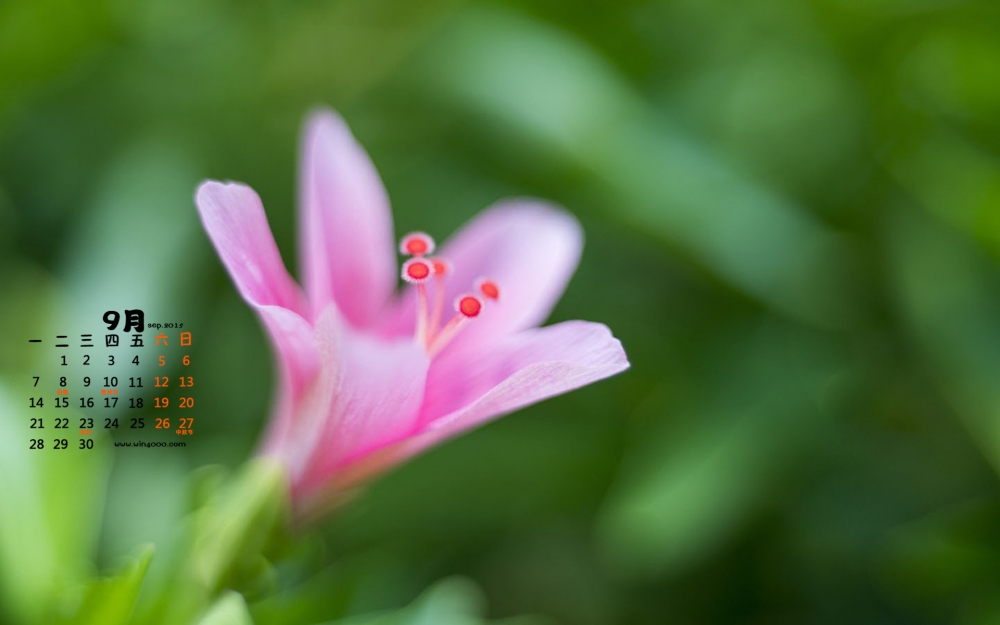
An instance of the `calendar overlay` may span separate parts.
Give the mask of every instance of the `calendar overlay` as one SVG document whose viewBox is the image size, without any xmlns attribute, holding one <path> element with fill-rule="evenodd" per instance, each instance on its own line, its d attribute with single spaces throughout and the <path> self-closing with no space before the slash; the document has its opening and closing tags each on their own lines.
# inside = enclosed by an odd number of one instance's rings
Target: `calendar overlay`
<svg viewBox="0 0 1000 625">
<path fill-rule="evenodd" d="M 113 442 L 116 447 L 184 447 L 195 431 L 195 370 L 190 352 L 194 342 L 194 334 L 178 322 L 146 323 L 143 310 L 132 310 L 104 312 L 101 331 L 33 338 L 27 341 L 41 352 L 37 361 L 43 364 L 30 381 L 31 395 L 27 399 L 30 417 L 28 448 L 34 450 L 94 449 L 95 440 Z M 121 436 L 125 431 L 138 436 Z M 102 430 L 111 436 L 98 436 Z"/>
</svg>

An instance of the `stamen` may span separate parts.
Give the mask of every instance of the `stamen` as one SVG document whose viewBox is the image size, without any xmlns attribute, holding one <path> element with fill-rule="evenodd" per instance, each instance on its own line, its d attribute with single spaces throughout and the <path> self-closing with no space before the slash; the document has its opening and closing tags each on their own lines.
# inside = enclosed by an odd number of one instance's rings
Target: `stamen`
<svg viewBox="0 0 1000 625">
<path fill-rule="evenodd" d="M 435 242 L 430 236 L 422 232 L 416 232 L 405 235 L 402 239 L 400 245 L 400 254 L 419 257 L 425 255 L 432 254 L 435 248 Z"/>
<path fill-rule="evenodd" d="M 441 257 L 436 257 L 431 259 L 430 259 L 433 266 L 435 276 L 442 278 L 451 272 L 452 268 L 450 262 Z"/>
<path fill-rule="evenodd" d="M 429 355 L 433 357 L 443 349 L 459 332 L 470 320 L 478 316 L 482 312 L 483 303 L 479 298 L 473 295 L 463 295 L 458 298 L 455 303 L 457 314 L 443 327 L 430 344 L 428 350 Z"/>
<path fill-rule="evenodd" d="M 479 315 L 482 309 L 482 303 L 477 297 L 470 295 L 467 295 L 460 297 L 456 303 L 456 310 L 462 315 L 469 318 L 473 318 Z"/>
<path fill-rule="evenodd" d="M 451 264 L 444 258 L 430 256 L 435 250 L 434 240 L 424 232 L 413 232 L 403 237 L 400 243 L 400 253 L 411 256 L 402 266 L 401 275 L 403 280 L 415 286 L 417 297 L 416 341 L 425 348 L 429 356 L 433 357 L 452 341 L 467 323 L 481 314 L 486 303 L 499 301 L 500 289 L 495 281 L 482 277 L 475 282 L 475 293 L 461 296 L 455 300 L 456 315 L 439 329 L 443 311 L 446 292 L 446 279 L 453 271 Z M 428 282 L 433 278 L 435 288 L 433 310 L 429 305 Z"/>
<path fill-rule="evenodd" d="M 412 258 L 404 263 L 401 274 L 404 280 L 416 286 L 417 294 L 417 317 L 416 340 L 426 347 L 430 341 L 428 330 L 428 301 L 426 283 L 433 271 L 431 263 L 421 258 Z"/>
<path fill-rule="evenodd" d="M 478 291 L 486 298 L 494 301 L 498 300 L 500 295 L 499 288 L 496 283 L 491 280 L 484 278 L 480 278 L 475 283 Z"/>
<path fill-rule="evenodd" d="M 421 258 L 414 258 L 407 261 L 403 264 L 401 275 L 402 279 L 412 284 L 420 284 L 426 282 L 428 278 L 432 275 L 433 269 L 431 264 L 427 261 Z"/>
<path fill-rule="evenodd" d="M 436 330 L 440 324 L 443 311 L 446 291 L 445 284 L 445 277 L 452 272 L 451 264 L 444 258 L 437 257 L 430 260 L 434 269 L 435 285 L 435 300 L 429 328 L 431 333 L 429 339 L 433 341 Z"/>
</svg>

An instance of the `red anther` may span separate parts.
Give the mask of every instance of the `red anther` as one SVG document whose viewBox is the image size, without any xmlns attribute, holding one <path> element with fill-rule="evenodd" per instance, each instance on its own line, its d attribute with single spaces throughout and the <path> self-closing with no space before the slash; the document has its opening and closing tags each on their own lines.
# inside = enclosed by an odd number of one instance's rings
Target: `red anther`
<svg viewBox="0 0 1000 625">
<path fill-rule="evenodd" d="M 485 298 L 493 300 L 498 300 L 500 295 L 499 288 L 495 282 L 487 279 L 479 279 L 475 285 Z"/>
<path fill-rule="evenodd" d="M 433 258 L 431 261 L 433 265 L 434 273 L 437 276 L 442 277 L 451 272 L 451 266 L 449 262 L 442 258 Z"/>
<path fill-rule="evenodd" d="M 405 255 L 417 256 L 421 256 L 433 253 L 435 246 L 434 240 L 428 234 L 421 232 L 414 232 L 403 237 L 400 244 L 400 252 Z"/>
<path fill-rule="evenodd" d="M 470 318 L 478 316 L 482 309 L 482 303 L 477 297 L 470 295 L 466 295 L 459 298 L 456 303 L 456 310 L 465 317 Z"/>
<path fill-rule="evenodd" d="M 419 284 L 425 282 L 431 274 L 432 268 L 430 263 L 420 258 L 413 258 L 403 264 L 401 275 L 404 280 L 412 284 Z"/>
</svg>

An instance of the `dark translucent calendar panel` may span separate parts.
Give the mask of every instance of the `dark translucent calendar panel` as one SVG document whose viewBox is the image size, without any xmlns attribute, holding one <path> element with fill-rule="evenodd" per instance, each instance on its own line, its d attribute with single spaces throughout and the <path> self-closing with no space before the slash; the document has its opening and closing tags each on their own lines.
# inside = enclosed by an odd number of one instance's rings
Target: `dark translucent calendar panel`
<svg viewBox="0 0 1000 625">
<path fill-rule="evenodd" d="M 137 310 L 107 311 L 97 328 L 47 337 L 30 338 L 28 342 L 42 353 L 34 361 L 40 363 L 30 377 L 29 396 L 24 399 L 27 409 L 29 438 L 26 444 L 30 450 L 94 449 L 95 441 L 112 441 L 116 447 L 168 447 L 186 446 L 186 440 L 195 433 L 198 377 L 193 355 L 194 334 L 180 322 L 145 322 L 145 312 Z"/>
</svg>

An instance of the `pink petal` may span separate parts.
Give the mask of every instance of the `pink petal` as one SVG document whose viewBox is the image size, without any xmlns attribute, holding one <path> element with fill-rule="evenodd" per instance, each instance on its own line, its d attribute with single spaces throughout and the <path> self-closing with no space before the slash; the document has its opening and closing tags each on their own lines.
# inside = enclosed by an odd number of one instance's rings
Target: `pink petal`
<svg viewBox="0 0 1000 625">
<path fill-rule="evenodd" d="M 266 438 L 265 450 L 270 451 L 281 445 L 285 437 L 294 405 L 318 370 L 319 360 L 310 324 L 299 314 L 304 308 L 300 291 L 286 270 L 270 231 L 260 199 L 253 190 L 243 184 L 207 181 L 198 188 L 195 199 L 203 225 L 241 295 L 258 314 L 268 331 L 276 355 L 278 384 L 269 434 Z"/>
<path fill-rule="evenodd" d="M 470 360 L 456 355 L 446 356 L 434 361 L 427 377 L 427 384 L 416 433 L 357 454 L 322 471 L 316 470 L 299 482 L 295 498 L 298 513 L 305 518 L 318 516 L 335 503 L 349 496 L 353 489 L 426 449 L 489 420 L 539 401 L 577 388 L 625 370 L 629 365 L 620 344 L 604 325 L 579 321 L 572 321 L 545 328 L 530 330 L 508 337 L 479 360 Z"/>
<path fill-rule="evenodd" d="M 298 449 L 310 458 L 302 469 L 293 473 L 297 495 L 320 490 L 337 479 L 338 472 L 345 466 L 388 444 L 404 439 L 413 432 L 419 413 L 429 362 L 428 356 L 412 339 L 385 341 L 361 334 L 336 318 L 335 311 L 332 307 L 318 319 L 316 333 L 321 352 L 320 395 L 317 401 L 318 412 L 305 418 L 314 420 L 314 428 L 302 430 L 307 439 Z"/>
<path fill-rule="evenodd" d="M 303 312 L 302 297 L 298 287 L 286 270 L 270 230 L 260 198 L 250 187 L 239 183 L 224 183 L 206 180 L 196 191 L 195 201 L 204 227 L 241 295 L 252 306 L 280 306 L 299 313 Z"/>
<path fill-rule="evenodd" d="M 390 297 L 397 283 L 395 250 L 389 199 L 372 162 L 353 136 L 343 119 L 330 110 L 315 112 L 307 122 L 302 141 L 300 192 L 300 263 L 303 273 L 303 281 L 311 302 L 313 317 L 317 316 L 331 303 L 335 302 L 346 320 L 358 328 L 366 327 L 374 320 Z"/>
<path fill-rule="evenodd" d="M 257 312 L 268 330 L 277 362 L 278 384 L 262 449 L 263 453 L 277 453 L 285 447 L 289 440 L 296 410 L 310 383 L 314 379 L 320 368 L 319 354 L 310 324 L 298 314 L 284 308 L 269 306 L 257 307 Z"/>
<path fill-rule="evenodd" d="M 603 324 L 580 321 L 570 321 L 547 327 L 529 330 L 509 336 L 483 353 L 455 352 L 443 354 L 430 368 L 419 422 L 422 433 L 413 439 L 407 451 L 411 454 L 499 416 L 613 375 L 628 368 L 629 363 L 620 343 Z"/>
<path fill-rule="evenodd" d="M 484 312 L 460 334 L 455 343 L 470 345 L 499 338 L 507 334 L 538 325 L 544 321 L 564 290 L 578 263 L 583 243 L 582 231 L 574 216 L 554 206 L 537 200 L 505 200 L 479 214 L 444 245 L 440 255 L 450 261 L 454 271 L 447 279 L 445 320 L 453 314 L 452 301 L 461 294 L 472 291 L 476 278 L 487 277 L 498 283 L 501 293 L 499 302 L 488 302 Z M 389 317 L 384 330 L 397 334 L 413 333 L 415 294 L 410 290 Z"/>
</svg>

